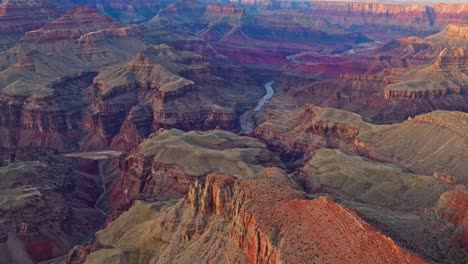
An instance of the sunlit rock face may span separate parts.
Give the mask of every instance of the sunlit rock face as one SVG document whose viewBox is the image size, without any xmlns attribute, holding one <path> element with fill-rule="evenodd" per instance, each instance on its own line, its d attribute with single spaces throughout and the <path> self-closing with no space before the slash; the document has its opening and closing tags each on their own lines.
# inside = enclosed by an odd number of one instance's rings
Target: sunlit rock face
<svg viewBox="0 0 468 264">
<path fill-rule="evenodd" d="M 326 197 L 308 198 L 291 183 L 284 171 L 274 168 L 268 168 L 258 173 L 253 179 L 242 180 L 220 174 L 209 174 L 205 180 L 198 180 L 185 197 L 177 203 L 169 202 L 148 203 L 139 201 L 106 228 L 98 233 L 93 241 L 84 246 L 74 249 L 67 259 L 71 263 L 97 263 L 121 256 L 121 248 L 128 247 L 134 252 L 138 263 L 169 263 L 176 258 L 179 262 L 212 260 L 223 264 L 224 260 L 250 263 L 278 263 L 298 261 L 320 260 L 333 262 L 352 259 L 359 262 L 369 263 L 377 259 L 382 262 L 393 261 L 399 263 L 427 263 L 423 259 L 412 253 L 399 247 L 396 243 L 366 223 L 352 210 L 345 207 Z M 221 251 L 207 250 L 206 245 L 218 245 Z M 346 244 L 342 244 L 342 236 L 348 237 Z M 364 251 L 354 249 L 355 247 L 369 249 Z M 124 229 L 130 225 L 132 229 Z M 201 250 L 207 254 L 199 254 Z M 112 248 L 107 250 L 99 248 Z"/>
<path fill-rule="evenodd" d="M 11 0 L 0 3 L 0 264 L 49 263 L 458 263 L 467 262 L 467 136 L 468 126 L 467 4 L 417 4 L 256 0 L 223 1 L 173 0 L 63 0 L 29 1 Z"/>
</svg>

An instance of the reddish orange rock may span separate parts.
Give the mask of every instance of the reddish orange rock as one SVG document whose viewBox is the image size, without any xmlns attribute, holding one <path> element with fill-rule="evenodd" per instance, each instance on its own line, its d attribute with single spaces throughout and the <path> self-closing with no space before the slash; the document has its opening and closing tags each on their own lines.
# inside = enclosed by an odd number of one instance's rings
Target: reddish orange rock
<svg viewBox="0 0 468 264">
<path fill-rule="evenodd" d="M 443 193 L 440 197 L 439 201 L 435 207 L 435 211 L 438 216 L 444 220 L 458 226 L 460 234 L 459 238 L 459 242 L 464 249 L 468 248 L 468 192 L 465 188 L 465 190 L 456 190 Z"/>
</svg>

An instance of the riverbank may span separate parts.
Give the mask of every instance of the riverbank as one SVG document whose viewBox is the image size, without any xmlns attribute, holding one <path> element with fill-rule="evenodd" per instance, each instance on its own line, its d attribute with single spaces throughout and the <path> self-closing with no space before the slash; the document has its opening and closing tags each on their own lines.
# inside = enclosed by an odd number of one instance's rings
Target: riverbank
<svg viewBox="0 0 468 264">
<path fill-rule="evenodd" d="M 253 110 L 247 111 L 243 114 L 241 115 L 239 119 L 240 125 L 241 130 L 239 131 L 242 133 L 252 133 L 255 127 L 253 118 L 255 113 L 260 111 L 268 101 L 272 98 L 274 94 L 274 90 L 272 86 L 274 82 L 275 81 L 271 81 L 266 83 L 265 83 L 264 87 L 266 91 L 266 94 L 260 99 L 259 100 L 256 106 Z"/>
</svg>

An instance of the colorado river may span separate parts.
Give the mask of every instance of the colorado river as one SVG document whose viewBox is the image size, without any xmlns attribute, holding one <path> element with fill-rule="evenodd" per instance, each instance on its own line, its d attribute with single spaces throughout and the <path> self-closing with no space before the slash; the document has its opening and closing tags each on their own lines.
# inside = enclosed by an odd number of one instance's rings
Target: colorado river
<svg viewBox="0 0 468 264">
<path fill-rule="evenodd" d="M 107 151 L 82 152 L 66 153 L 62 155 L 64 156 L 73 158 L 75 157 L 97 161 L 98 163 L 98 170 L 99 176 L 101 180 L 102 193 L 101 194 L 96 201 L 94 207 L 97 210 L 102 214 L 106 216 L 108 215 L 101 207 L 102 200 L 104 200 L 107 193 L 106 182 L 106 177 L 103 165 L 103 162 L 108 159 L 112 159 L 120 157 L 123 153 L 119 151 L 114 151 L 111 150 Z"/>
<path fill-rule="evenodd" d="M 272 86 L 273 82 L 275 81 L 270 81 L 265 84 L 264 87 L 266 91 L 266 93 L 258 102 L 255 108 L 252 110 L 246 112 L 240 116 L 240 120 L 241 132 L 245 133 L 249 133 L 253 132 L 254 128 L 254 123 L 253 116 L 255 112 L 259 112 L 264 106 L 268 101 L 268 100 L 272 98 L 274 94 L 274 90 Z"/>
<path fill-rule="evenodd" d="M 107 194 L 106 181 L 102 161 L 98 161 L 99 177 L 100 175 L 101 180 L 102 192 L 101 194 L 96 201 L 94 207 L 102 214 L 106 216 L 108 215 L 101 207 L 101 200 L 104 199 L 106 194 Z"/>
</svg>

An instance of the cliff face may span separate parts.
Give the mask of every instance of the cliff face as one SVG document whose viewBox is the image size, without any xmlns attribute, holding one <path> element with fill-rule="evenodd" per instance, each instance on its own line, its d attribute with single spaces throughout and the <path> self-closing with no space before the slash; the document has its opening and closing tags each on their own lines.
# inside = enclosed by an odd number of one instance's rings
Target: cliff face
<svg viewBox="0 0 468 264">
<path fill-rule="evenodd" d="M 361 43 L 372 41 L 363 34 L 349 32 L 338 26 L 329 22 L 324 18 L 298 13 L 279 13 L 269 14 L 259 14 L 245 17 L 242 22 L 242 31 L 249 38 L 271 41 L 287 41 L 299 43 L 305 43 L 313 41 L 320 43 Z"/>
<path fill-rule="evenodd" d="M 370 3 L 342 2 L 313 2 L 311 9 L 311 13 L 315 15 L 325 16 L 329 17 L 332 21 L 342 24 L 348 23 L 348 25 L 355 24 L 359 25 L 370 23 L 382 24 L 386 22 L 394 21 L 402 25 L 420 27 L 427 27 L 433 23 L 433 17 L 431 17 L 427 14 L 425 6 L 413 5 L 380 4 Z"/>
<path fill-rule="evenodd" d="M 327 18 L 331 21 L 346 26 L 357 26 L 366 31 L 372 31 L 371 25 L 378 26 L 373 29 L 379 28 L 385 30 L 406 31 L 415 34 L 421 34 L 425 35 L 439 30 L 451 23 L 465 23 L 465 19 L 468 11 L 468 5 L 464 4 L 437 4 L 432 6 L 420 5 L 408 5 L 369 3 L 341 2 L 315 2 L 311 4 L 310 13 L 314 15 Z"/>
<path fill-rule="evenodd" d="M 466 58 L 466 48 L 459 43 L 466 42 L 461 36 L 450 37 L 451 31 L 463 32 L 463 26 L 449 26 L 442 32 L 424 39 L 416 38 L 400 39 L 394 42 L 390 42 L 379 50 L 371 53 L 375 57 L 364 60 L 357 56 L 353 63 L 365 69 L 363 74 L 341 72 L 353 72 L 345 68 L 346 60 L 352 60 L 341 55 L 341 62 L 337 61 L 337 66 L 327 62 L 319 62 L 315 65 L 300 65 L 306 70 L 320 70 L 331 73 L 326 67 L 331 66 L 335 69 L 343 67 L 337 75 L 325 80 L 307 79 L 299 74 L 279 77 L 275 85 L 286 92 L 282 97 L 284 101 L 292 99 L 298 107 L 309 103 L 326 107 L 330 107 L 352 111 L 371 119 L 378 123 L 390 123 L 399 122 L 416 115 L 436 110 L 467 111 L 465 90 L 468 84 Z"/>
<path fill-rule="evenodd" d="M 3 220 L 0 224 L 0 239 L 1 263 L 35 263 L 57 257 L 62 255 L 78 243 L 82 243 L 90 234 L 96 231 L 106 219 L 94 206 L 100 192 L 97 178 L 94 173 L 97 169 L 97 164 L 89 161 L 67 159 L 43 150 L 38 151 L 31 148 L 14 153 L 14 161 L 8 165 L 0 168 L 0 174 L 2 178 L 0 185 L 0 216 Z"/>
<path fill-rule="evenodd" d="M 425 98 L 432 99 L 444 97 L 448 95 L 463 97 L 463 91 L 468 83 L 468 75 L 465 73 L 468 68 L 467 62 L 468 53 L 466 48 L 444 48 L 439 54 L 435 61 L 431 65 L 405 75 L 404 73 L 400 78 L 403 80 L 395 84 L 388 85 L 384 90 L 384 95 L 386 99 L 406 99 Z"/>
<path fill-rule="evenodd" d="M 0 73 L 0 81 L 2 85 L 1 98 L 3 104 L 0 124 L 3 135 L 2 148 L 12 148 L 28 146 L 39 146 L 51 148 L 61 151 L 75 151 L 78 147 L 78 143 L 83 136 L 83 113 L 88 103 L 82 95 L 85 88 L 92 83 L 92 79 L 96 74 L 93 70 L 101 63 L 108 63 L 110 58 L 116 59 L 106 49 L 105 44 L 101 43 L 91 36 L 100 32 L 114 32 L 118 34 L 111 38 L 107 37 L 106 41 L 118 39 L 124 41 L 125 37 L 118 32 L 124 29 L 110 19 L 89 8 L 75 8 L 59 19 L 52 22 L 35 31 L 29 32 L 15 47 L 4 54 L 1 59 L 12 60 L 11 64 Z M 78 43 L 76 41 L 85 35 Z"/>
<path fill-rule="evenodd" d="M 455 147 L 452 149 L 444 144 L 448 139 L 452 138 L 451 144 L 466 146 L 466 133 L 456 132 L 459 125 L 466 127 L 466 114 L 459 112 L 436 111 L 432 113 L 419 116 L 400 124 L 390 125 L 375 125 L 364 121 L 360 115 L 335 109 L 309 106 L 302 109 L 275 115 L 256 129 L 255 133 L 269 144 L 282 148 L 300 151 L 306 149 L 305 155 L 312 150 L 323 147 L 340 149 L 358 154 L 374 160 L 395 162 L 403 165 L 407 164 L 415 172 L 431 176 L 434 172 L 444 172 L 456 178 L 458 183 L 463 183 L 467 181 L 463 173 L 463 165 L 459 161 L 454 152 L 460 151 L 459 155 L 463 156 L 466 151 Z M 403 151 L 399 148 L 416 140 L 423 140 L 436 130 L 439 136 L 438 140 L 430 142 L 437 148 L 442 148 L 436 153 L 420 148 Z M 294 146 L 301 146 L 301 149 L 294 149 Z"/>
<path fill-rule="evenodd" d="M 465 3 L 453 3 L 449 4 L 443 3 L 437 3 L 432 6 L 432 8 L 436 17 L 436 23 L 441 25 L 445 25 L 450 23 L 457 24 L 461 24 L 466 23 L 466 17 L 468 14 L 468 5 Z"/>
<path fill-rule="evenodd" d="M 447 88 L 441 87 L 433 89 L 427 90 L 409 90 L 411 89 L 405 90 L 394 90 L 387 87 L 384 90 L 384 95 L 386 99 L 395 99 L 399 100 L 410 99 L 422 99 L 420 98 L 429 99 L 434 99 L 443 97 L 450 94 L 461 95 L 461 88 Z M 425 85 L 425 83 L 422 83 L 418 85 Z"/>
<path fill-rule="evenodd" d="M 1 34 L 0 41 L 0 51 L 6 50 L 12 47 L 14 44 L 25 32 L 37 29 L 61 15 L 62 11 L 48 1 L 44 0 L 35 0 L 31 1 L 17 0 L 5 0 L 0 3 L 0 30 Z"/>
<path fill-rule="evenodd" d="M 210 4 L 206 5 L 197 1 L 185 1 L 182 6 L 180 2 L 175 2 L 159 12 L 147 25 L 151 28 L 162 28 L 174 32 L 194 34 L 226 49 L 222 51 L 233 59 L 241 61 L 239 56 L 248 58 L 251 51 L 260 56 L 264 52 L 270 52 L 270 48 L 274 52 L 281 53 L 285 50 L 289 50 L 307 46 L 311 42 L 324 46 L 328 45 L 349 46 L 358 43 L 372 42 L 369 38 L 363 34 L 346 30 L 341 26 L 329 22 L 324 18 L 311 15 L 291 9 L 284 12 L 280 9 L 274 8 L 257 12 L 244 12 L 242 8 L 232 4 L 225 6 L 217 4 Z M 238 52 L 240 47 L 245 48 L 245 52 Z M 281 56 L 284 60 L 284 54 L 275 54 Z M 295 43 L 289 46 L 288 43 Z"/>
<path fill-rule="evenodd" d="M 458 241 L 455 242 L 459 243 L 465 249 L 468 245 L 468 191 L 462 188 L 458 190 L 443 193 L 440 198 L 434 209 L 435 209 L 436 214 L 444 220 L 456 226 L 458 233 Z"/>
<path fill-rule="evenodd" d="M 206 9 L 207 15 L 212 15 L 221 16 L 219 15 L 226 16 L 241 16 L 243 13 L 243 9 L 232 4 L 231 5 L 223 6 L 218 5 L 214 4 L 209 4 Z"/>
<path fill-rule="evenodd" d="M 84 34 L 97 31 L 103 29 L 107 29 L 116 27 L 119 25 L 111 19 L 100 14 L 97 10 L 87 7 L 75 7 L 62 17 L 44 26 L 38 30 L 27 32 L 22 41 L 37 41 L 41 42 L 54 41 L 58 41 L 64 39 L 76 39 Z"/>
<path fill-rule="evenodd" d="M 244 80 L 249 84 L 252 80 L 242 72 L 231 74 L 214 68 L 211 59 L 193 52 L 177 50 L 165 44 L 151 46 L 141 51 L 130 61 L 126 65 L 105 70 L 99 73 L 95 78 L 93 84 L 86 90 L 87 98 L 92 104 L 85 118 L 87 134 L 83 141 L 83 148 L 89 150 L 105 148 L 109 145 L 116 149 L 129 150 L 138 145 L 142 138 L 148 136 L 150 132 L 163 128 L 176 128 L 186 130 L 198 129 L 206 130 L 218 127 L 228 130 L 233 130 L 237 127 L 238 111 L 238 101 L 227 102 L 223 105 L 219 104 L 217 93 L 230 94 L 241 100 L 252 100 L 256 97 L 240 99 L 242 89 L 246 91 L 249 87 L 237 90 Z M 240 83 L 231 83 L 228 78 L 239 78 Z M 185 50 L 190 50 L 191 46 L 185 46 Z M 247 92 L 254 93 L 258 91 L 251 90 Z"/>
<path fill-rule="evenodd" d="M 394 239 L 436 261 L 447 259 L 457 262 L 464 258 L 463 230 L 460 226 L 460 211 L 463 218 L 464 211 L 450 202 L 452 198 L 446 193 L 462 188 L 467 179 L 464 175 L 464 158 L 459 158 L 466 156 L 466 132 L 466 113 L 439 111 L 418 116 L 403 123 L 391 125 L 377 125 L 369 123 L 356 114 L 335 109 L 326 109 L 314 106 L 308 106 L 301 110 L 269 109 L 269 116 L 265 122 L 260 124 L 255 131 L 255 135 L 273 149 L 284 154 L 283 158 L 287 165 L 296 171 L 289 176 L 306 192 L 313 194 L 325 193 L 341 198 L 344 204 L 358 211 L 362 217 L 383 230 Z M 433 207 L 440 208 L 439 220 L 434 220 Z M 455 225 L 449 220 L 452 216 L 459 221 Z M 461 199 L 457 204 L 465 204 Z M 443 252 L 434 248 L 444 248 Z M 400 215 L 395 218 L 388 215 Z M 427 142 L 421 145 L 417 142 Z"/>
<path fill-rule="evenodd" d="M 343 261 L 370 263 L 374 261 L 402 263 L 426 263 L 422 259 L 402 248 L 363 221 L 355 212 L 336 203 L 332 199 L 323 197 L 306 200 L 303 193 L 295 189 L 282 170 L 270 168 L 261 172 L 256 179 L 242 180 L 218 174 L 209 174 L 205 180 L 197 181 L 182 201 L 175 205 L 162 205 L 162 210 L 154 211 L 154 205 L 138 202 L 127 212 L 123 214 L 105 230 L 101 231 L 87 248 L 94 252 L 85 253 L 86 257 L 77 253 L 85 251 L 78 248 L 68 258 L 68 263 L 74 263 L 79 255 L 87 264 L 107 260 L 113 255 L 99 251 L 100 247 L 110 248 L 112 252 L 118 252 L 119 248 L 129 246 L 134 250 L 137 243 L 145 250 L 134 251 L 139 263 L 157 261 L 161 263 L 192 261 L 203 262 L 209 259 L 216 262 L 223 260 L 238 262 L 265 263 L 301 262 L 307 260 L 318 260 L 330 262 Z M 139 224 L 133 225 L 132 230 L 138 233 L 145 229 L 143 236 L 135 236 L 123 229 L 128 220 L 135 223 L 135 215 L 140 215 Z M 219 246 L 220 250 L 214 251 L 205 249 L 207 244 Z M 148 230 L 145 225 L 157 227 Z M 147 243 L 149 238 L 156 242 Z M 342 237 L 348 237 L 344 243 Z M 199 254 L 201 250 L 207 254 Z"/>
<path fill-rule="evenodd" d="M 117 204 L 124 204 L 142 197 L 157 197 L 161 199 L 179 198 L 186 194 L 190 185 L 194 184 L 198 178 L 202 178 L 212 171 L 229 171 L 233 176 L 251 177 L 262 167 L 276 162 L 280 165 L 279 160 L 260 142 L 250 138 L 237 136 L 231 133 L 220 130 L 215 130 L 204 132 L 184 132 L 174 129 L 166 131 L 158 132 L 140 144 L 122 164 L 122 174 L 119 180 L 112 189 L 111 195 Z M 181 153 L 190 156 L 189 160 L 179 158 Z M 204 163 L 206 159 L 210 161 Z"/>
<path fill-rule="evenodd" d="M 1 97 L 3 103 L 0 125 L 2 132 L 1 148 L 12 149 L 29 145 L 49 147 L 63 152 L 78 150 L 95 150 L 110 147 L 122 150 L 129 150 L 152 132 L 160 128 L 201 129 L 211 129 L 218 126 L 228 130 L 236 130 L 239 113 L 245 111 L 246 105 L 254 102 L 262 94 L 262 87 L 241 70 L 234 73 L 216 65 L 218 59 L 224 60 L 206 41 L 199 39 L 167 38 L 174 48 L 165 44 L 154 46 L 144 40 L 142 28 L 137 26 L 124 26 L 88 7 L 75 7 L 60 18 L 36 30 L 28 32 L 12 49 L 2 55 L 2 69 L 0 73 Z M 227 81 L 235 77 L 240 79 L 236 82 Z M 221 97 L 230 97 L 222 101 Z"/>
<path fill-rule="evenodd" d="M 81 113 L 80 108 L 84 107 L 83 102 L 80 98 L 80 90 L 89 84 L 94 74 L 88 73 L 82 75 L 70 78 L 66 78 L 57 82 L 51 86 L 52 95 L 44 96 L 36 95 L 30 96 L 10 94 L 3 94 L 1 100 L 3 105 L 0 109 L 0 124 L 4 138 L 0 146 L 2 148 L 9 149 L 13 149 L 17 147 L 27 147 L 31 146 L 52 148 L 61 151 L 72 151 L 77 149 L 77 144 L 82 134 L 80 130 Z M 73 103 L 64 102 L 68 100 L 73 100 Z"/>
<path fill-rule="evenodd" d="M 4 0 L 0 5 L 0 21 L 2 21 L 0 28 L 1 31 L 7 33 L 24 33 L 24 32 L 36 29 L 56 18 L 60 15 L 60 10 L 49 2 L 42 0 L 24 1 L 26 0 Z"/>
</svg>

